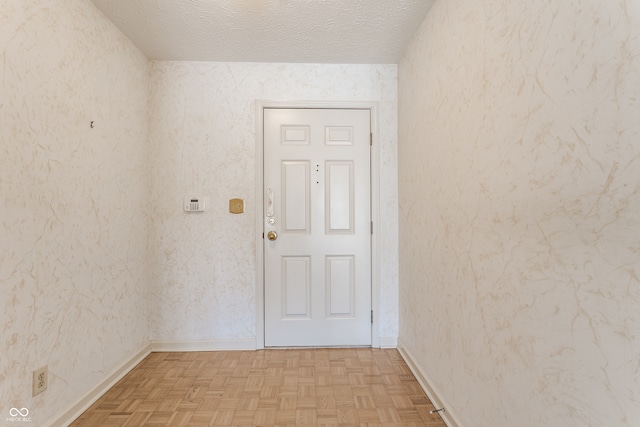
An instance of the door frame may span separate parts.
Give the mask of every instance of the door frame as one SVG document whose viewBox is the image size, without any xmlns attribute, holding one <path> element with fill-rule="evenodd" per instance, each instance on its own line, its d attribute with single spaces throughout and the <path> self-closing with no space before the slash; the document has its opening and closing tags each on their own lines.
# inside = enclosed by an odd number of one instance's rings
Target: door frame
<svg viewBox="0 0 640 427">
<path fill-rule="evenodd" d="M 379 237 L 380 209 L 379 202 L 380 185 L 379 103 L 374 101 L 287 101 L 255 100 L 256 126 L 256 151 L 255 162 L 256 184 L 256 204 L 255 208 L 256 232 L 255 238 L 256 248 L 256 296 L 255 301 L 256 323 L 256 349 L 265 349 L 265 336 L 264 305 L 265 301 L 264 286 L 264 248 L 263 244 L 264 220 L 263 212 L 264 202 L 264 193 L 263 188 L 264 182 L 264 132 L 263 111 L 268 108 L 315 109 L 365 109 L 370 111 L 371 119 L 372 144 L 370 162 L 371 220 L 373 224 L 371 244 L 371 307 L 373 312 L 371 330 L 371 343 L 373 348 L 380 348 L 379 313 L 380 278 L 379 269 Z"/>
</svg>

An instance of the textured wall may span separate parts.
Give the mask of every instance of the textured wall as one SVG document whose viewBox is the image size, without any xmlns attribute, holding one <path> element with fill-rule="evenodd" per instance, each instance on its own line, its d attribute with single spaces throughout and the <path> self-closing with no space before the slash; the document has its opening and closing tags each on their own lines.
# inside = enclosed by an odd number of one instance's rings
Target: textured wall
<svg viewBox="0 0 640 427">
<path fill-rule="evenodd" d="M 218 63 L 152 62 L 150 136 L 153 151 L 152 254 L 152 287 L 154 298 L 151 321 L 152 338 L 162 340 L 213 340 L 254 339 L 256 335 L 255 220 L 255 99 L 380 101 L 381 178 L 381 214 L 385 221 L 381 228 L 381 275 L 382 291 L 381 336 L 397 337 L 397 214 L 396 123 L 397 66 Z M 191 193 L 209 198 L 208 210 L 201 214 L 184 214 L 182 206 L 183 198 Z M 242 215 L 228 214 L 228 200 L 235 197 L 245 198 L 246 212 Z"/>
<path fill-rule="evenodd" d="M 483 0 L 476 1 L 450 0 L 437 2 L 405 54 L 399 70 L 400 339 L 463 426 L 640 426 L 640 102 L 640 2 L 586 0 L 575 2 Z"/>
<path fill-rule="evenodd" d="M 33 425 L 43 425 L 69 406 L 148 342 L 146 246 L 147 242 L 148 175 L 147 144 L 148 61 L 88 1 L 0 0 L 0 202 L 0 424 L 6 420 L 10 407 L 28 408 Z M 31 372 L 47 363 L 49 370 L 49 390 L 31 399 Z"/>
</svg>

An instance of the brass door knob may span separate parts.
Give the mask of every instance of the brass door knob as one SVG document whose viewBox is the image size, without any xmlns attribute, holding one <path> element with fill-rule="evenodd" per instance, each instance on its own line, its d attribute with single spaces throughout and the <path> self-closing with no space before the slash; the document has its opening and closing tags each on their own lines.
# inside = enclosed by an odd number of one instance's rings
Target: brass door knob
<svg viewBox="0 0 640 427">
<path fill-rule="evenodd" d="M 274 231 L 269 231 L 267 234 L 267 236 L 268 240 L 273 241 L 275 241 L 276 240 L 278 236 L 276 232 Z"/>
</svg>

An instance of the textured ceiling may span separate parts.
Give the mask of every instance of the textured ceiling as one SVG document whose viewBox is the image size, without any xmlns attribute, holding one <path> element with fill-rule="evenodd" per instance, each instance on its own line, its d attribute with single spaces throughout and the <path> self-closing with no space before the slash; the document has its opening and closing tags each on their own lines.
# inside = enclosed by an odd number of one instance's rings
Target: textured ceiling
<svg viewBox="0 0 640 427">
<path fill-rule="evenodd" d="M 405 48 L 435 0 L 92 0 L 95 5 L 141 49 L 150 59 L 192 61 L 329 63 L 397 63 Z"/>
</svg>

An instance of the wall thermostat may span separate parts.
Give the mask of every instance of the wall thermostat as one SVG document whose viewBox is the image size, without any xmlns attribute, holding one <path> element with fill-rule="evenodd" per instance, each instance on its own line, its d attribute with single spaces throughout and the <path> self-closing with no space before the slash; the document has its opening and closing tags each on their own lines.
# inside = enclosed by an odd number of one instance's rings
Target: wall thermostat
<svg viewBox="0 0 640 427">
<path fill-rule="evenodd" d="M 205 211 L 205 202 L 204 198 L 200 197 L 189 197 L 185 198 L 184 205 L 184 210 L 187 212 L 201 212 Z"/>
</svg>

